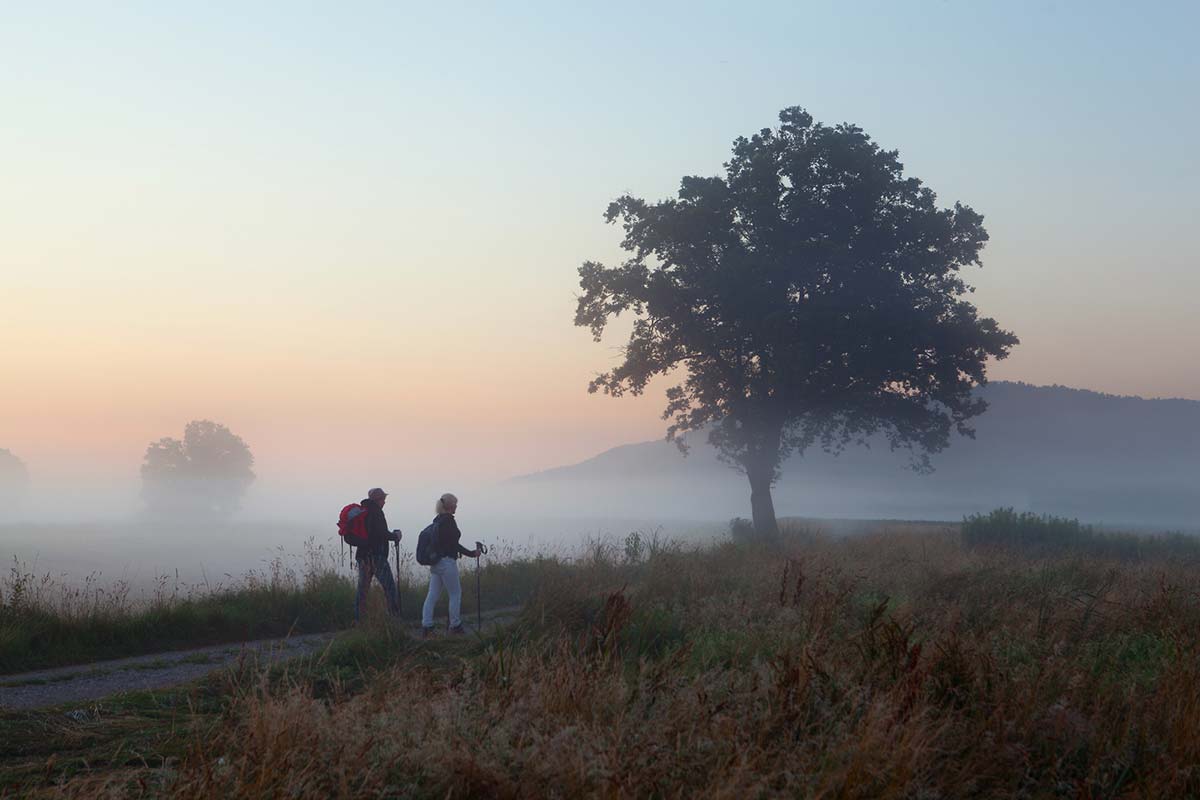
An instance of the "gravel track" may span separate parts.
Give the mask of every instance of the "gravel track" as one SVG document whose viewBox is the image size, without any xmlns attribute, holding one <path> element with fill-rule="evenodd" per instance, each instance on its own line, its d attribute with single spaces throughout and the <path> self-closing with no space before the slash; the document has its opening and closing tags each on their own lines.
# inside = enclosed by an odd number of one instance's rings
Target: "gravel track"
<svg viewBox="0 0 1200 800">
<path fill-rule="evenodd" d="M 334 637 L 333 632 L 213 646 L 97 662 L 87 664 L 0 676 L 0 709 L 11 710 L 28 709 L 91 700 L 122 692 L 159 689 L 196 680 L 245 658 L 254 658 L 265 664 L 312 653 L 325 647 Z"/>
<path fill-rule="evenodd" d="M 325 648 L 338 633 L 330 632 L 203 647 L 0 676 L 0 710 L 25 710 L 98 699 L 117 693 L 160 689 L 197 680 L 249 657 L 263 665 L 311 654 Z M 484 614 L 483 627 L 485 631 L 507 623 L 516 617 L 517 608 L 505 608 Z M 475 628 L 473 617 L 463 622 L 473 633 Z M 414 635 L 420 630 L 412 628 Z"/>
</svg>

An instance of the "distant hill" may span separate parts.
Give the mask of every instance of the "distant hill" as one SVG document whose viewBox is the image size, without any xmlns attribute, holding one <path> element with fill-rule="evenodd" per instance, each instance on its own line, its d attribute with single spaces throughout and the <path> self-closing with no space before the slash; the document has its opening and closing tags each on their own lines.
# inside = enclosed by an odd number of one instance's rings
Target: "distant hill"
<svg viewBox="0 0 1200 800">
<path fill-rule="evenodd" d="M 953 518 L 1002 505 L 1113 524 L 1200 529 L 1200 401 L 1123 397 L 1058 386 L 1043 387 L 998 381 L 980 390 L 990 409 L 975 421 L 976 439 L 954 438 L 949 448 L 934 457 L 935 473 L 921 476 L 909 471 L 905 454 L 891 452 L 882 440 L 867 448 L 850 448 L 837 458 L 815 449 L 788 462 L 775 496 L 779 513 L 820 516 Z M 720 462 L 701 436 L 693 436 L 691 454 L 684 459 L 674 445 L 663 440 L 615 447 L 583 462 L 512 479 L 505 488 L 535 504 L 552 502 L 562 509 L 596 513 L 618 506 L 660 510 L 678 516 L 748 515 L 748 487 L 743 477 Z"/>
</svg>

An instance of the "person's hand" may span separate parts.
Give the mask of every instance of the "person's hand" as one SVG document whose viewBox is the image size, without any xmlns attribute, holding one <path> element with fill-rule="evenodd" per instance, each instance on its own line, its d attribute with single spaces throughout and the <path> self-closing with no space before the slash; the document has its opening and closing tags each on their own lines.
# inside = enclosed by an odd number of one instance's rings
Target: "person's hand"
<svg viewBox="0 0 1200 800">
<path fill-rule="evenodd" d="M 392 531 L 394 541 L 399 542 L 402 538 L 402 532 L 399 528 Z"/>
</svg>

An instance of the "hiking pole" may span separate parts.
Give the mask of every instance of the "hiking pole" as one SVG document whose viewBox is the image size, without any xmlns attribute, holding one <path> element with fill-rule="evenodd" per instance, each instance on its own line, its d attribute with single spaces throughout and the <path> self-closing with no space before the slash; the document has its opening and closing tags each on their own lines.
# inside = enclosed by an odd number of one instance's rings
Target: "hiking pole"
<svg viewBox="0 0 1200 800">
<path fill-rule="evenodd" d="M 480 556 L 487 553 L 487 547 L 477 540 L 476 545 L 476 571 L 475 575 L 476 581 L 477 630 L 477 634 L 482 632 L 481 608 L 480 569 Z"/>
<path fill-rule="evenodd" d="M 394 581 L 396 594 L 398 616 L 402 617 L 402 595 L 399 582 L 400 570 L 399 541 L 402 535 L 398 529 L 396 532 L 397 536 L 394 541 L 395 551 L 395 562 L 396 568 Z"/>
</svg>

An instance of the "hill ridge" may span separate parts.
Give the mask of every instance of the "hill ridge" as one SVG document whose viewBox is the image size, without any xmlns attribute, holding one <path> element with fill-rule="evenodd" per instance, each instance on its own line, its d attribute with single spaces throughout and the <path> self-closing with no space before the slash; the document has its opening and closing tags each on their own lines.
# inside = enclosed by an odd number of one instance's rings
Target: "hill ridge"
<svg viewBox="0 0 1200 800">
<path fill-rule="evenodd" d="M 1002 505 L 1041 512 L 1064 514 L 1100 522 L 1157 524 L 1200 528 L 1200 401 L 1183 398 L 1149 398 L 1105 393 L 1058 385 L 1042 386 L 1016 381 L 993 381 L 979 391 L 990 402 L 988 411 L 973 420 L 975 438 L 953 436 L 947 449 L 933 456 L 934 474 L 916 477 L 909 469 L 905 451 L 892 451 L 880 436 L 871 448 L 851 447 L 836 458 L 815 448 L 786 461 L 775 494 L 780 511 L 805 515 L 949 518 Z M 720 498 L 719 508 L 739 510 L 747 490 L 743 477 L 721 462 L 702 435 L 692 434 L 690 454 L 685 458 L 665 439 L 620 444 L 581 461 L 509 478 L 507 488 L 528 490 L 551 486 L 570 496 L 574 507 L 594 502 L 599 510 L 633 496 L 672 507 L 703 508 Z"/>
</svg>

